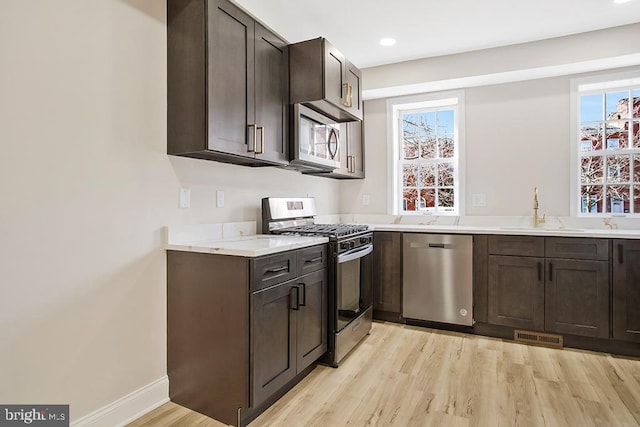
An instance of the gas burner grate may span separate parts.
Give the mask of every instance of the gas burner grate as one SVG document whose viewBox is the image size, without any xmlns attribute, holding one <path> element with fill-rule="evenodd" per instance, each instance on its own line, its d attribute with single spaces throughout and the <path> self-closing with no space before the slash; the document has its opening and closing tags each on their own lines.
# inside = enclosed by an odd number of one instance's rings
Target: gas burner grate
<svg viewBox="0 0 640 427">
<path fill-rule="evenodd" d="M 273 230 L 279 234 L 298 235 L 317 235 L 339 237 L 343 237 L 363 232 L 368 230 L 368 225 L 336 224 L 308 224 L 310 225 L 305 225 L 283 228 L 284 229 Z"/>
</svg>

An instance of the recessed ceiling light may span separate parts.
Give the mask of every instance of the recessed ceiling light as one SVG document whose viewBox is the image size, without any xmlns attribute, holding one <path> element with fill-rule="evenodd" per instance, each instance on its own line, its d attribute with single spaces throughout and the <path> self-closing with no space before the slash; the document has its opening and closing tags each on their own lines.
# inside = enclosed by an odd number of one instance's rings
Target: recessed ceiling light
<svg viewBox="0 0 640 427">
<path fill-rule="evenodd" d="M 620 4 L 625 3 L 630 1 L 632 0 L 614 0 L 614 3 Z"/>
<path fill-rule="evenodd" d="M 391 46 L 395 44 L 396 42 L 396 40 L 392 38 L 382 38 L 379 43 L 383 46 Z"/>
</svg>

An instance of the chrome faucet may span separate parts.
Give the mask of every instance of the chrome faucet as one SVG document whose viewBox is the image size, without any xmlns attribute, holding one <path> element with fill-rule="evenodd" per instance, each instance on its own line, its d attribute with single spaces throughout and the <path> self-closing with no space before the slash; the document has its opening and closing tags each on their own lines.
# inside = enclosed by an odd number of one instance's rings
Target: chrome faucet
<svg viewBox="0 0 640 427">
<path fill-rule="evenodd" d="M 538 190 L 536 186 L 534 189 L 534 198 L 533 217 L 534 227 L 536 228 L 540 226 L 538 225 L 545 223 L 546 221 L 546 214 L 544 214 L 541 218 L 538 213 L 539 209 L 538 192 Z"/>
</svg>

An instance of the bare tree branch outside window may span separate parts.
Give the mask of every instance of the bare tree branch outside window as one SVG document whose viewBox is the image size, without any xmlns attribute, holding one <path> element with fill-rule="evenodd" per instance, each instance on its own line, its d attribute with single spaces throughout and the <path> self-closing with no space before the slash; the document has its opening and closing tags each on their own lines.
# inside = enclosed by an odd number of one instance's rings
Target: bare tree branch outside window
<svg viewBox="0 0 640 427">
<path fill-rule="evenodd" d="M 429 109 L 421 111 L 402 113 L 402 120 L 402 185 L 403 202 L 402 207 L 405 211 L 436 211 L 440 209 L 451 210 L 455 208 L 455 178 L 457 161 L 455 157 L 456 153 L 456 144 L 453 121 L 454 111 L 449 109 Z"/>
</svg>

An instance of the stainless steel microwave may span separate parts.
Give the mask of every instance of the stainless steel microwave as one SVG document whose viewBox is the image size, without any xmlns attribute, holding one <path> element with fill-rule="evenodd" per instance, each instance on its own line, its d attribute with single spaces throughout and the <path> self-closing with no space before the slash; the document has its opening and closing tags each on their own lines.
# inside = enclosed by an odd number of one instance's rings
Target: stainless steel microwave
<svg viewBox="0 0 640 427">
<path fill-rule="evenodd" d="M 293 109 L 293 142 L 292 157 L 290 163 L 293 168 L 306 172 L 313 172 L 332 171 L 340 166 L 340 128 L 339 123 L 324 115 L 301 104 L 294 104 Z"/>
</svg>

